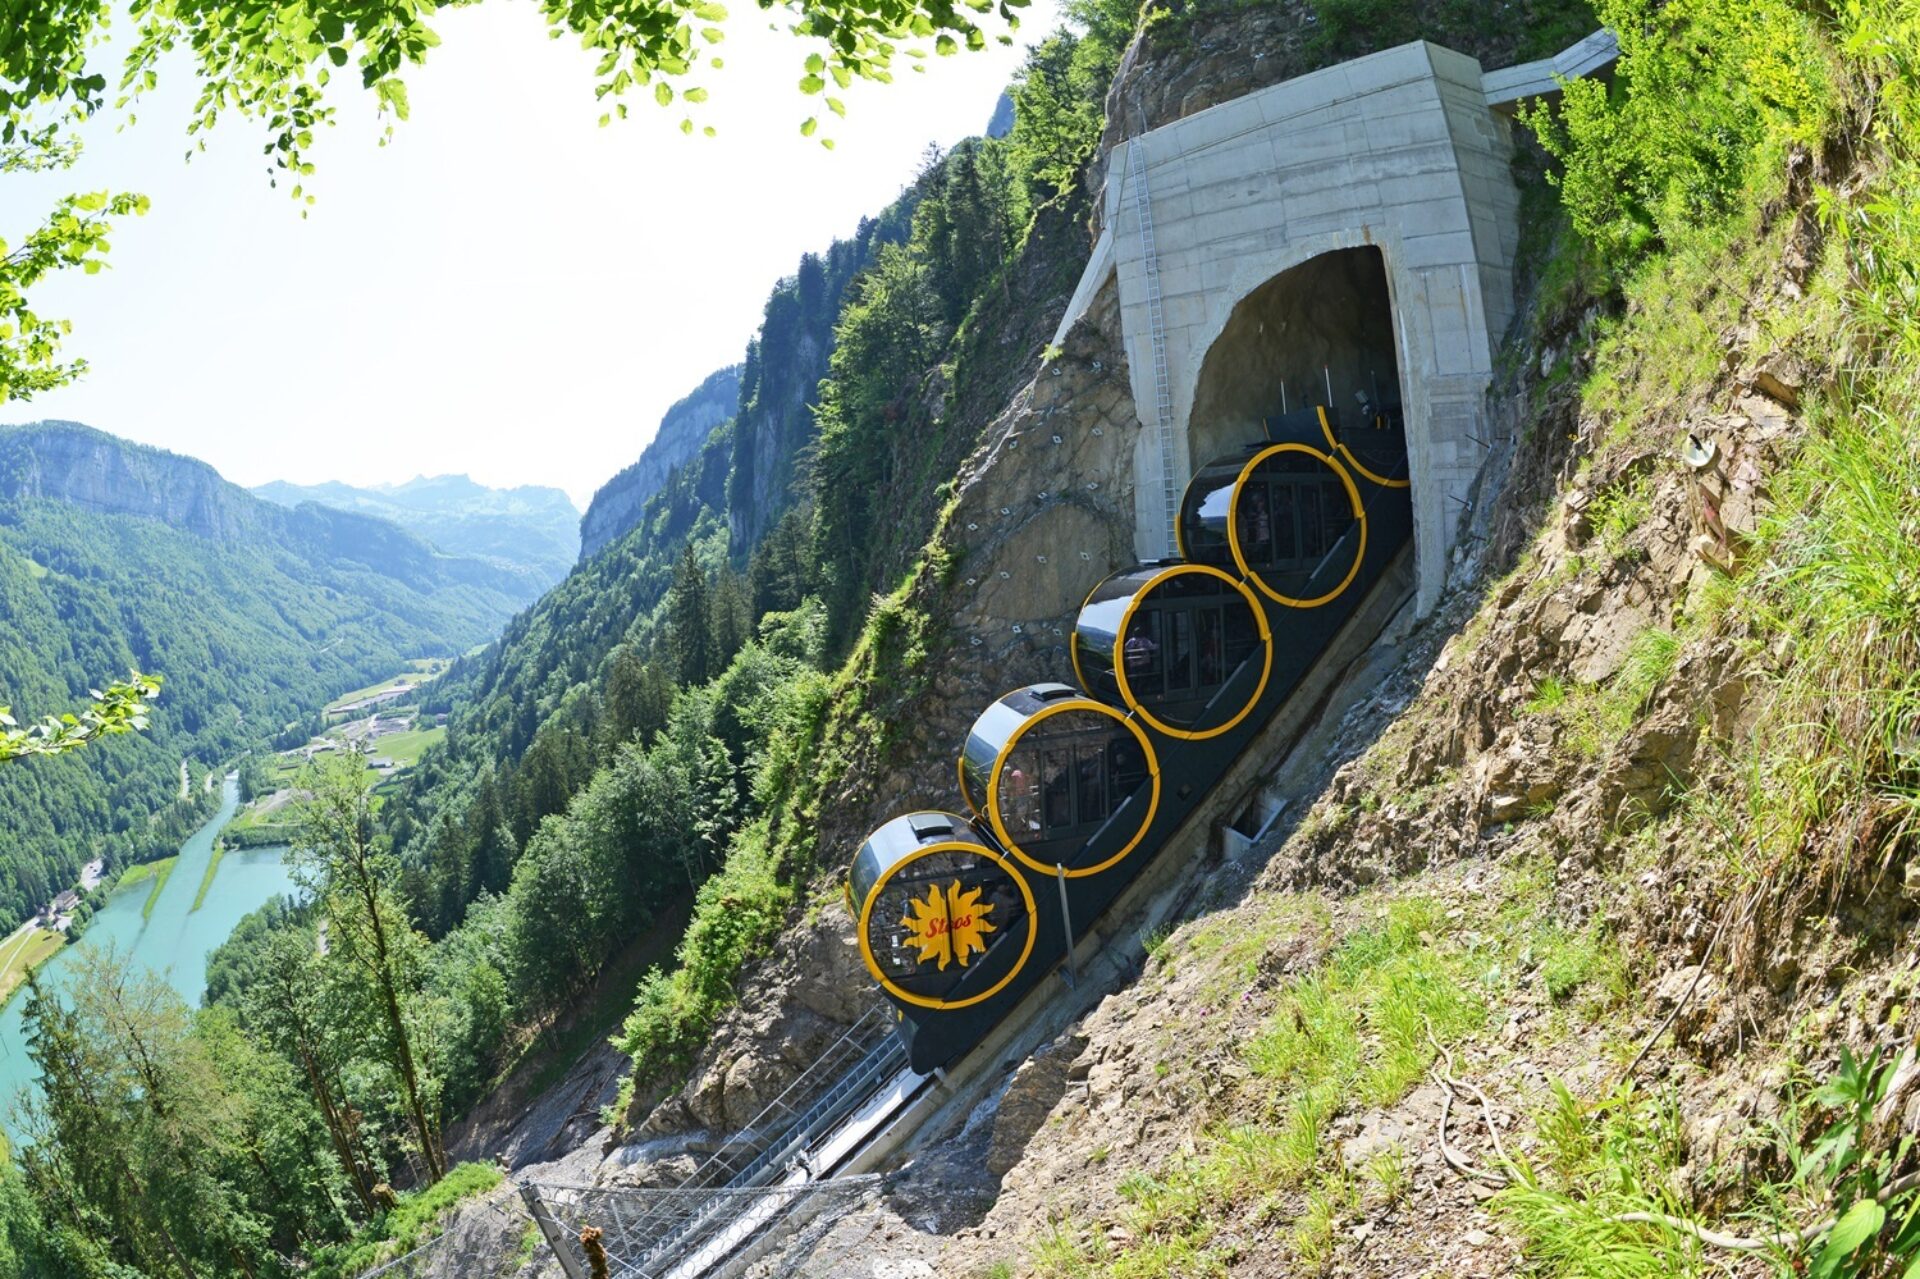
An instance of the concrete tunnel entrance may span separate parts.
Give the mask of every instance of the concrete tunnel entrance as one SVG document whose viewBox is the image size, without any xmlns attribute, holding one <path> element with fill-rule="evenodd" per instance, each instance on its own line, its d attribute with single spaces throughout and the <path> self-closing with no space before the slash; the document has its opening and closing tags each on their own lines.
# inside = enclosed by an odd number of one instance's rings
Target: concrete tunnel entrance
<svg viewBox="0 0 1920 1279">
<path fill-rule="evenodd" d="M 1328 403 L 1353 430 L 1381 411 L 1399 411 L 1404 401 L 1396 351 L 1394 320 L 1383 255 L 1370 246 L 1327 252 L 1276 275 L 1240 300 L 1201 365 L 1189 421 L 1190 466 L 1196 469 L 1265 438 L 1263 419 L 1284 412 Z"/>
</svg>

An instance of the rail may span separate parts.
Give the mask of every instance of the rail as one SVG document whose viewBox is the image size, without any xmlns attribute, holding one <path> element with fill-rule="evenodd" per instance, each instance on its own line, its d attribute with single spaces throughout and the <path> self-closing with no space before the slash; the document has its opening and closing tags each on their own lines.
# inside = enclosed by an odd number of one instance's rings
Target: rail
<svg viewBox="0 0 1920 1279">
<path fill-rule="evenodd" d="M 571 1279 L 584 1275 L 586 1258 L 576 1242 L 583 1228 L 596 1227 L 614 1279 L 697 1279 L 771 1226 L 805 1207 L 809 1217 L 873 1186 L 873 1178 L 831 1178 L 830 1173 L 925 1082 L 906 1067 L 906 1049 L 892 1032 L 891 1011 L 880 1005 L 859 1019 L 736 1136 L 671 1189 L 528 1182 L 520 1188 L 529 1208 Z"/>
</svg>

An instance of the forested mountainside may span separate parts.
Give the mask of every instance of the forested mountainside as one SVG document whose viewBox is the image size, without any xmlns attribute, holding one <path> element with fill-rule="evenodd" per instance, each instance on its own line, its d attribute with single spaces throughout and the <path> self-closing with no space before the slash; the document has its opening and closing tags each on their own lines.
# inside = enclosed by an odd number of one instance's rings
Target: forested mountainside
<svg viewBox="0 0 1920 1279">
<path fill-rule="evenodd" d="M 280 480 L 253 487 L 252 494 L 290 509 L 308 501 L 339 510 L 373 516 L 401 526 L 447 554 L 484 560 L 518 575 L 526 603 L 565 576 L 578 554 L 579 514 L 565 493 L 556 488 L 528 485 L 496 490 L 462 475 L 421 476 L 405 483 L 360 487 L 338 482 L 303 485 Z"/>
<path fill-rule="evenodd" d="M 673 472 L 695 460 L 715 428 L 734 417 L 740 405 L 741 366 L 733 365 L 710 374 L 700 385 L 668 409 L 637 461 L 620 471 L 596 492 L 579 524 L 580 558 L 590 558 L 608 544 L 622 537 L 638 523 L 649 500 L 667 484 Z"/>
<path fill-rule="evenodd" d="M 0 773 L 0 809 L 9 815 L 0 858 L 0 927 L 12 925 L 76 881 L 81 864 L 103 854 L 116 866 L 172 852 L 208 801 L 200 783 L 208 771 L 259 745 L 338 694 L 391 673 L 413 657 L 455 654 L 493 635 L 515 607 L 515 575 L 479 561 L 447 557 L 387 522 L 310 505 L 290 512 L 254 498 L 199 462 L 133 444 L 73 423 L 0 427 L 0 699 L 22 719 L 62 713 L 86 701 L 88 690 L 135 669 L 167 679 L 148 732 L 103 750 Z M 191 798 L 179 803 L 182 759 L 191 760 Z"/>
</svg>

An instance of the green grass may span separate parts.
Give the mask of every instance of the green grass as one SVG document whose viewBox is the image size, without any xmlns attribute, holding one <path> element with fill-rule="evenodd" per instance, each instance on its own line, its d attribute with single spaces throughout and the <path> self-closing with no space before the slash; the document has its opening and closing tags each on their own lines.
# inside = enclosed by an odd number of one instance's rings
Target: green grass
<svg viewBox="0 0 1920 1279">
<path fill-rule="evenodd" d="M 143 920 L 150 919 L 160 893 L 178 861 L 178 854 L 165 858 L 129 867 L 120 878 L 115 890 L 125 889 L 151 880 L 151 886 L 142 909 Z"/>
<path fill-rule="evenodd" d="M 1116 1185 L 1123 1206 L 1115 1214 L 1133 1241 L 1117 1248 L 1106 1241 L 1109 1222 L 1066 1223 L 1038 1240 L 1033 1258 L 1038 1274 L 1056 1279 L 1149 1279 L 1226 1274 L 1238 1246 L 1221 1233 L 1229 1219 L 1249 1212 L 1264 1235 L 1281 1240 L 1306 1270 L 1325 1267 L 1345 1226 L 1358 1219 L 1366 1193 L 1394 1201 L 1406 1194 L 1410 1176 L 1404 1152 L 1388 1152 L 1359 1172 L 1348 1172 L 1326 1134 L 1336 1116 L 1397 1103 L 1425 1076 L 1436 1058 L 1433 1043 L 1462 1044 L 1486 1026 L 1490 1011 L 1529 981 L 1542 981 L 1557 1001 L 1586 996 L 1585 1012 L 1598 1018 L 1627 994 L 1623 963 L 1598 927 L 1573 933 L 1552 922 L 1553 868 L 1545 862 L 1513 866 L 1471 922 L 1433 897 L 1375 895 L 1359 899 L 1358 916 L 1370 922 L 1348 933 L 1315 969 L 1283 986 L 1256 1028 L 1236 1045 L 1252 1079 L 1222 1113 L 1193 1115 L 1199 1131 L 1191 1151 L 1152 1171 L 1131 1170 Z M 1165 962 L 1206 967 L 1199 1000 L 1211 1008 L 1217 991 L 1247 992 L 1249 965 L 1285 938 L 1328 927 L 1325 904 L 1313 896 L 1277 895 L 1252 919 L 1243 912 L 1171 939 L 1162 947 Z"/>
<path fill-rule="evenodd" d="M 423 1245 L 442 1232 L 448 1212 L 465 1199 L 493 1191 L 504 1177 L 492 1163 L 469 1162 L 453 1167 L 441 1181 L 423 1191 L 402 1195 L 397 1207 L 368 1223 L 352 1241 L 319 1250 L 308 1273 L 309 1279 L 347 1279 Z"/>
<path fill-rule="evenodd" d="M 57 952 L 65 944 L 66 936 L 61 932 L 34 927 L 27 930 L 24 935 L 9 941 L 0 953 L 0 1008 L 4 1005 L 23 984 L 33 969 Z"/>
<path fill-rule="evenodd" d="M 414 730 L 378 739 L 372 745 L 373 757 L 391 759 L 397 766 L 408 767 L 415 765 L 426 750 L 444 740 L 447 732 L 445 726 Z"/>
<path fill-rule="evenodd" d="M 444 659 L 413 659 L 408 662 L 409 670 L 371 685 L 343 694 L 327 704 L 323 712 L 327 714 L 338 714 L 343 706 L 386 690 L 403 687 L 417 687 L 444 672 L 450 664 Z"/>
<path fill-rule="evenodd" d="M 1652 1279 L 1709 1273 L 1701 1244 L 1691 1236 L 1662 1225 L 1618 1222 L 1617 1217 L 1633 1211 L 1685 1216 L 1687 1208 L 1670 1188 L 1686 1152 L 1673 1095 L 1625 1088 L 1594 1103 L 1583 1102 L 1556 1081 L 1552 1101 L 1535 1119 L 1541 1142 L 1532 1157 L 1521 1155 L 1521 1176 L 1493 1199 L 1494 1211 L 1517 1229 L 1536 1274 L 1586 1279 Z"/>
<path fill-rule="evenodd" d="M 215 880 L 226 850 L 224 841 L 216 840 L 206 869 L 189 913 L 198 911 L 203 904 Z"/>
<path fill-rule="evenodd" d="M 1592 522 L 1599 545 L 1610 560 L 1617 561 L 1638 554 L 1629 542 L 1630 536 L 1645 522 L 1652 509 L 1652 478 L 1644 476 L 1619 482 L 1604 491 L 1594 500 Z"/>
<path fill-rule="evenodd" d="M 1604 683 L 1581 685 L 1554 675 L 1543 679 L 1523 708 L 1529 714 L 1556 717 L 1566 726 L 1564 743 L 1582 759 L 1598 759 L 1630 731 L 1646 711 L 1653 697 L 1670 678 L 1683 643 L 1676 633 L 1659 627 L 1647 627 L 1633 637 L 1619 671 Z"/>
</svg>

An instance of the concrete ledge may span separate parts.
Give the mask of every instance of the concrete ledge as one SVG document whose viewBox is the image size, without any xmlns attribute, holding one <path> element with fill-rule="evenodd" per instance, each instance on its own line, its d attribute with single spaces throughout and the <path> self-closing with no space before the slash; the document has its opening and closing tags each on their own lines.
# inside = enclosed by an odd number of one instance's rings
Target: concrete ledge
<svg viewBox="0 0 1920 1279">
<path fill-rule="evenodd" d="M 1602 28 L 1553 57 L 1485 73 L 1483 83 L 1486 103 L 1492 109 L 1508 115 L 1515 114 L 1522 103 L 1536 99 L 1557 97 L 1565 81 L 1600 74 L 1610 69 L 1621 56 L 1617 39 L 1611 31 Z"/>
</svg>

